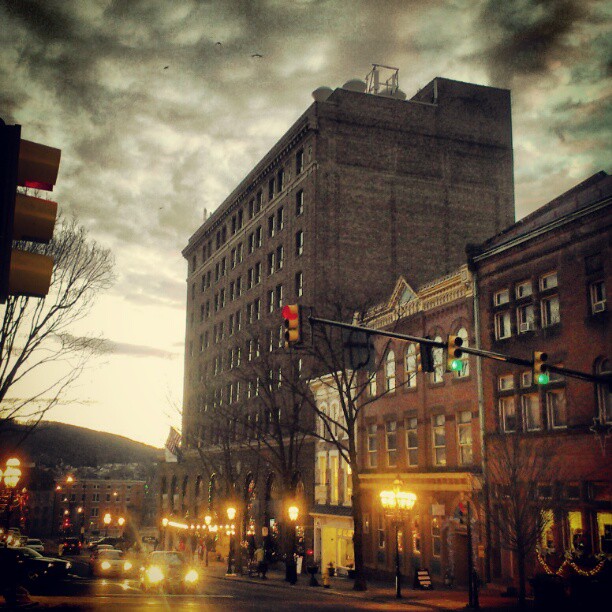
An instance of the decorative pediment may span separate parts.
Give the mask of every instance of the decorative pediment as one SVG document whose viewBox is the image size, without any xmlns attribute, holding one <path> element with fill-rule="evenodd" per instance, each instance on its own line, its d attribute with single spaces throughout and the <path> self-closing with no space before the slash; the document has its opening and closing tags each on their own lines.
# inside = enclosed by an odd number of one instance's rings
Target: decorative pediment
<svg viewBox="0 0 612 612">
<path fill-rule="evenodd" d="M 419 297 L 403 276 L 400 276 L 397 281 L 394 289 L 387 305 L 387 310 L 397 310 L 405 304 Z"/>
</svg>

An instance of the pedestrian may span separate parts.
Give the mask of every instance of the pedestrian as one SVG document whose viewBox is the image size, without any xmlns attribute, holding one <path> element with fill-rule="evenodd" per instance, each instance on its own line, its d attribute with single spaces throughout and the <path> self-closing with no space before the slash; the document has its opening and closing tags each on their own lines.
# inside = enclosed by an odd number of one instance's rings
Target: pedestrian
<svg viewBox="0 0 612 612">
<path fill-rule="evenodd" d="M 257 571 L 258 577 L 261 577 L 261 579 L 266 579 L 267 567 L 267 563 L 265 559 L 265 551 L 262 543 L 256 550 L 254 554 L 254 559 L 257 566 Z"/>
</svg>

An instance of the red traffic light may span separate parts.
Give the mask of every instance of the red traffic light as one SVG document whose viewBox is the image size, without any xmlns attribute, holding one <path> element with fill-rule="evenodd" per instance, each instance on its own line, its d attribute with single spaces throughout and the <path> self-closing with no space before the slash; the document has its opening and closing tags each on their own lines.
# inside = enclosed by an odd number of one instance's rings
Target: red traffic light
<svg viewBox="0 0 612 612">
<path fill-rule="evenodd" d="M 282 309 L 282 316 L 283 318 L 291 321 L 296 320 L 299 316 L 299 307 L 296 305 L 285 305 Z"/>
</svg>

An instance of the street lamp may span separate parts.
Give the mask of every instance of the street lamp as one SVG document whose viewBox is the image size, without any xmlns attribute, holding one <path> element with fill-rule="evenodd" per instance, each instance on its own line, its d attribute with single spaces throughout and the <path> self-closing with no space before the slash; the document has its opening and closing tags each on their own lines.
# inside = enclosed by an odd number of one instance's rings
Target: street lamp
<svg viewBox="0 0 612 612">
<path fill-rule="evenodd" d="M 399 548 L 399 527 L 408 512 L 413 508 L 417 498 L 415 494 L 402 490 L 403 483 L 398 477 L 393 484 L 393 489 L 380 492 L 381 504 L 386 514 L 395 522 L 395 555 L 396 577 L 396 597 L 401 599 L 401 578 Z"/>
<path fill-rule="evenodd" d="M 84 541 L 84 535 L 85 527 L 84 529 L 85 515 L 84 509 L 81 505 L 77 509 L 77 514 L 79 515 L 80 519 L 79 523 L 81 524 L 79 526 L 80 540 L 82 544 Z"/>
<path fill-rule="evenodd" d="M 9 496 L 8 503 L 6 507 L 5 527 L 7 532 L 10 527 L 10 520 L 12 512 L 12 507 L 14 499 L 14 492 L 21 476 L 20 461 L 16 458 L 9 458 L 6 462 L 6 467 L 3 474 L 1 469 L 0 472 L 0 477 L 9 491 Z"/>
<path fill-rule="evenodd" d="M 230 524 L 226 526 L 226 532 L 229 537 L 228 566 L 226 575 L 232 576 L 235 575 L 234 568 L 234 539 L 235 531 L 234 524 L 231 522 L 236 518 L 236 507 L 229 505 L 226 511 Z"/>
<path fill-rule="evenodd" d="M 291 535 L 290 539 L 291 547 L 291 551 L 286 561 L 286 575 L 285 580 L 294 585 L 297 581 L 297 570 L 295 556 L 295 546 L 296 524 L 299 514 L 299 509 L 297 505 L 293 504 L 287 508 L 288 517 L 292 524 L 291 527 Z"/>
<path fill-rule="evenodd" d="M 125 522 L 125 518 L 121 516 L 120 516 L 117 521 L 118 524 L 121 529 L 120 537 L 122 538 L 123 536 L 123 529 Z"/>
<path fill-rule="evenodd" d="M 103 521 L 105 525 L 105 536 L 108 536 L 108 528 L 112 520 L 111 514 L 107 512 L 104 516 Z"/>
</svg>

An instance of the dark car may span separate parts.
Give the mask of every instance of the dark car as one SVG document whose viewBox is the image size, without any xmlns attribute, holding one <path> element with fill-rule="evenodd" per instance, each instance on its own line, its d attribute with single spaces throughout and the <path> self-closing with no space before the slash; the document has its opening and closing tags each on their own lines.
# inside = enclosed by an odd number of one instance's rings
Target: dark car
<svg viewBox="0 0 612 612">
<path fill-rule="evenodd" d="M 9 575 L 14 578 L 16 582 L 30 589 L 41 586 L 54 585 L 67 578 L 72 565 L 70 561 L 43 556 L 38 552 L 26 547 L 8 548 L 0 548 L 0 571 Z"/>
<path fill-rule="evenodd" d="M 60 542 L 58 552 L 59 556 L 72 555 L 79 555 L 81 551 L 82 544 L 79 538 L 73 537 L 69 537 Z"/>
<path fill-rule="evenodd" d="M 140 583 L 143 591 L 154 590 L 169 592 L 194 592 L 198 589 L 199 577 L 197 570 L 188 564 L 181 553 L 174 551 L 154 551 L 147 557 L 146 562 L 141 570 Z"/>
</svg>

